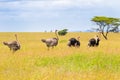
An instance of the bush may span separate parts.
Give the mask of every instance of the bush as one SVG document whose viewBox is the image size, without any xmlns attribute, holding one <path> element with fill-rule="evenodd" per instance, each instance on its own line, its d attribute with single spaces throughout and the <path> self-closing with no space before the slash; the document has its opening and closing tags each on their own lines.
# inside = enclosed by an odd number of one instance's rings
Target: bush
<svg viewBox="0 0 120 80">
<path fill-rule="evenodd" d="M 65 29 L 58 31 L 58 35 L 63 36 L 67 34 L 68 29 Z"/>
</svg>

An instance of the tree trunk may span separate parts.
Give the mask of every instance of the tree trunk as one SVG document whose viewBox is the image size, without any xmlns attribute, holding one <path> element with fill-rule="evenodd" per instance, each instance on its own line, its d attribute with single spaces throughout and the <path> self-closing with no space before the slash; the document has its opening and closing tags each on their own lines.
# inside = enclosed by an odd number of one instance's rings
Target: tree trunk
<svg viewBox="0 0 120 80">
<path fill-rule="evenodd" d="M 107 36 L 103 35 L 103 37 L 107 40 L 108 40 Z"/>
<path fill-rule="evenodd" d="M 102 34 L 105 39 L 108 40 L 107 35 L 106 36 L 102 30 Z M 107 32 L 107 34 L 108 34 L 108 33 Z"/>
</svg>

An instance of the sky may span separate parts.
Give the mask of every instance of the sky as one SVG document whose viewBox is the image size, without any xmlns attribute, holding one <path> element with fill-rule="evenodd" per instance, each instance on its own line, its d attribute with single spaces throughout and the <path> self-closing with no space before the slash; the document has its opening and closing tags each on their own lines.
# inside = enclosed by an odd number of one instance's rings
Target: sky
<svg viewBox="0 0 120 80">
<path fill-rule="evenodd" d="M 68 31 L 83 31 L 88 30 L 92 28 L 97 27 L 94 22 L 91 21 L 91 19 L 95 16 L 104 16 L 111 17 L 120 18 L 120 0 L 0 0 L 0 32 L 37 32 L 52 31 L 57 30 L 68 29 Z"/>
</svg>

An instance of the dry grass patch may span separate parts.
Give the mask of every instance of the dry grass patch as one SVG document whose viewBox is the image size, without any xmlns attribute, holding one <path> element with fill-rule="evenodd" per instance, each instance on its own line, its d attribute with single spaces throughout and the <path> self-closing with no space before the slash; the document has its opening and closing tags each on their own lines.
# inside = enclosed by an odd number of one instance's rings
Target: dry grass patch
<svg viewBox="0 0 120 80">
<path fill-rule="evenodd" d="M 21 44 L 21 50 L 20 50 L 13 54 L 9 49 L 8 47 L 3 45 L 2 42 L 4 41 L 8 41 L 15 40 L 14 33 L 0 33 L 0 43 L 1 41 L 0 48 L 0 80 L 108 80 L 106 79 L 113 80 L 119 80 L 120 78 L 120 51 L 120 33 L 116 34 L 110 33 L 109 36 L 109 40 L 106 41 L 103 37 L 101 37 L 100 46 L 98 47 L 91 48 L 87 47 L 88 40 L 92 37 L 98 33 L 69 33 L 65 36 L 59 36 L 60 40 L 58 46 L 53 49 L 50 49 L 48 52 L 46 45 L 40 41 L 42 38 L 46 39 L 52 37 L 56 36 L 55 35 L 54 33 L 43 33 L 39 32 L 35 33 L 28 33 L 22 32 L 20 33 L 16 33 Z M 67 42 L 69 38 L 73 37 L 77 37 L 80 36 L 80 40 L 81 44 L 80 48 L 71 48 L 67 47 Z"/>
</svg>

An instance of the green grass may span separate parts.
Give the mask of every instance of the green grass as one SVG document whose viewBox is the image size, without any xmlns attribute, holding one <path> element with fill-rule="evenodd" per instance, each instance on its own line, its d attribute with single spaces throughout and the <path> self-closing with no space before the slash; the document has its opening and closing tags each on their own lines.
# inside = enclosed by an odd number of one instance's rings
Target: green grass
<svg viewBox="0 0 120 80">
<path fill-rule="evenodd" d="M 75 53 L 67 56 L 63 56 L 59 57 L 58 56 L 54 57 L 50 56 L 43 57 L 39 56 L 22 56 L 10 55 L 2 60 L 0 64 L 0 80 L 10 80 L 14 79 L 21 80 L 44 80 L 45 77 L 48 76 L 45 80 L 62 80 L 60 79 L 67 80 L 71 78 L 68 76 L 72 76 L 78 77 L 75 79 L 79 80 L 79 79 L 82 80 L 86 79 L 89 80 L 89 79 L 91 80 L 95 79 L 96 80 L 105 80 L 110 77 L 111 80 L 118 80 L 118 74 L 120 74 L 120 55 L 116 55 L 116 54 L 111 55 L 99 52 L 98 53 L 94 52 L 96 53 L 87 54 L 81 53 Z M 72 78 L 71 80 L 74 80 L 75 78 L 73 77 Z M 67 79 L 65 79 L 65 76 L 67 76 Z M 105 75 L 107 76 L 104 76 Z"/>
<path fill-rule="evenodd" d="M 40 58 L 42 57 L 37 58 L 36 62 L 35 63 L 36 66 L 43 67 L 47 66 L 47 67 L 51 66 L 62 67 L 66 70 L 69 71 L 98 71 L 102 70 L 114 72 L 120 72 L 120 55 L 109 55 L 101 53 L 97 53 L 96 55 L 96 53 L 91 55 L 81 54 L 73 54 L 68 56 L 62 57 L 48 57 Z"/>
</svg>

